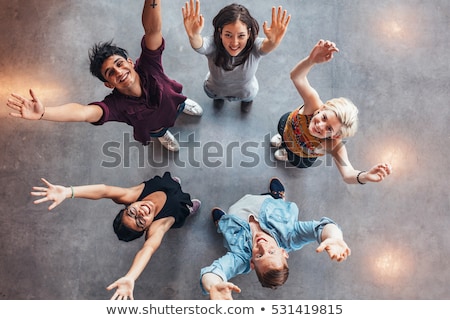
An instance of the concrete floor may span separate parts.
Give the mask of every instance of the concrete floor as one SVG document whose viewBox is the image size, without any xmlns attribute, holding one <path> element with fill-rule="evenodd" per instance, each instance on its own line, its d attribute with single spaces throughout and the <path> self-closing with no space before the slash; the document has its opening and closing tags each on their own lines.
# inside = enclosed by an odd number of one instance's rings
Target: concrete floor
<svg viewBox="0 0 450 320">
<path fill-rule="evenodd" d="M 89 73 L 87 51 L 95 42 L 113 39 L 136 59 L 142 34 L 140 15 L 143 1 L 1 0 L 0 23 L 0 100 L 4 102 L 0 112 L 0 174 L 2 207 L 0 217 L 0 299 L 107 299 L 112 295 L 104 288 L 125 273 L 143 240 L 123 244 L 116 239 L 111 226 L 113 217 L 121 207 L 108 200 L 92 201 L 80 199 L 66 201 L 51 213 L 45 205 L 34 205 L 30 192 L 43 176 L 55 184 L 72 185 L 103 183 L 112 185 L 131 186 L 168 170 L 182 179 L 183 189 L 204 201 L 201 211 L 181 229 L 168 232 L 161 247 L 138 280 L 134 291 L 136 299 L 203 299 L 198 283 L 200 269 L 225 252 L 209 215 L 213 206 L 226 208 L 246 193 L 258 194 L 266 191 L 269 179 L 278 175 L 286 185 L 289 200 L 298 203 L 301 219 L 316 219 L 325 214 L 340 223 L 353 253 L 343 264 L 331 262 L 325 254 L 316 254 L 314 244 L 290 255 L 290 276 L 284 287 L 274 291 L 261 287 L 254 273 L 233 279 L 243 290 L 238 299 L 450 299 L 450 260 L 449 133 L 450 41 L 449 37 L 450 3 L 446 0 L 315 1 L 295 0 L 272 1 L 250 0 L 243 1 L 260 23 L 270 19 L 271 6 L 281 4 L 293 15 L 288 32 L 279 48 L 262 60 L 258 73 L 260 92 L 249 115 L 242 115 L 237 103 L 228 103 L 219 111 L 215 110 L 201 87 L 207 69 L 206 60 L 190 48 L 182 23 L 181 10 L 184 0 L 164 4 L 164 35 L 167 41 L 164 63 L 167 74 L 184 84 L 184 93 L 204 106 L 205 113 L 199 120 L 182 114 L 172 131 L 178 134 L 184 148 L 176 155 L 167 155 L 157 143 L 144 148 L 133 141 L 131 127 L 113 122 L 98 128 L 84 123 L 31 122 L 9 117 L 6 101 L 11 91 L 26 95 L 32 87 L 47 107 L 69 102 L 87 103 L 103 98 L 109 91 Z M 341 50 L 332 62 L 315 68 L 309 79 L 324 100 L 340 96 L 350 97 L 360 109 L 360 130 L 346 145 L 355 168 L 366 169 L 379 162 L 390 161 L 394 168 L 394 174 L 381 184 L 345 185 L 330 158 L 325 158 L 318 167 L 300 170 L 275 161 L 268 140 L 275 132 L 279 117 L 302 103 L 289 78 L 289 71 L 320 38 L 333 40 Z M 205 34 L 211 33 L 211 18 L 228 2 L 203 0 L 202 11 L 206 20 Z"/>
</svg>

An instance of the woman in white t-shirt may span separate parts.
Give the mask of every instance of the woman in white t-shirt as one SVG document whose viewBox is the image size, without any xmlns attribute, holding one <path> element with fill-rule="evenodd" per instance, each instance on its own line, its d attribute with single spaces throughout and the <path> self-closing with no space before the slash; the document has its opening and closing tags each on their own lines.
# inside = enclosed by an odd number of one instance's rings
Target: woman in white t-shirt
<svg viewBox="0 0 450 320">
<path fill-rule="evenodd" d="M 182 9 L 185 28 L 192 48 L 197 52 L 207 57 L 209 70 L 204 83 L 205 93 L 214 100 L 214 107 L 223 107 L 224 100 L 235 101 L 241 101 L 241 108 L 242 112 L 248 112 L 259 89 L 258 81 L 255 76 L 260 60 L 263 56 L 274 50 L 280 43 L 286 32 L 291 17 L 280 7 L 272 9 L 272 22 L 270 26 L 265 21 L 262 27 L 267 38 L 258 37 L 259 27 L 258 23 L 250 14 L 247 8 L 238 4 L 232 4 L 222 8 L 213 20 L 214 34 L 205 38 L 201 35 L 204 25 L 204 18 L 200 13 L 200 0 L 189 0 Z"/>
</svg>

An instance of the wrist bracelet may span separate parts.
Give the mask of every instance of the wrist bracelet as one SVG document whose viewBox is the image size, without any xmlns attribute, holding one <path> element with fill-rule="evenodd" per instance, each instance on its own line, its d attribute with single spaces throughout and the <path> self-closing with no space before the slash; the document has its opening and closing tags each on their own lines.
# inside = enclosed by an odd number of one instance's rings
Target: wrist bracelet
<svg viewBox="0 0 450 320">
<path fill-rule="evenodd" d="M 365 171 L 361 171 L 357 174 L 356 178 L 357 182 L 362 185 L 366 184 L 362 182 L 361 182 L 359 178 L 362 173 L 367 172 Z"/>
<path fill-rule="evenodd" d="M 74 190 L 73 186 L 70 186 L 72 194 L 71 195 L 72 200 L 75 196 L 74 195 Z"/>
<path fill-rule="evenodd" d="M 42 119 L 45 113 L 45 109 L 44 107 L 44 111 L 39 119 L 40 121 Z"/>
</svg>

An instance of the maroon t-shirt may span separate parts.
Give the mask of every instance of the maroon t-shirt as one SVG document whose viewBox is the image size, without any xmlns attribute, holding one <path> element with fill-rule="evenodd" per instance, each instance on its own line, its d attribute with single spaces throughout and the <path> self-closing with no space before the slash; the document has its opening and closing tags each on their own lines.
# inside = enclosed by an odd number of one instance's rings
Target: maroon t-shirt
<svg viewBox="0 0 450 320">
<path fill-rule="evenodd" d="M 165 46 L 165 39 L 158 49 L 153 51 L 146 48 L 143 37 L 141 44 L 142 52 L 135 65 L 135 69 L 140 77 L 143 94 L 138 98 L 125 95 L 114 89 L 111 94 L 105 97 L 103 101 L 89 103 L 99 105 L 103 110 L 102 118 L 93 125 L 101 125 L 109 121 L 125 122 L 134 128 L 134 138 L 146 146 L 150 139 L 150 133 L 163 128 L 169 128 L 173 126 L 177 117 L 177 110 L 179 105 L 187 99 L 182 93 L 182 85 L 168 77 L 164 72 L 162 64 L 162 56 Z"/>
</svg>

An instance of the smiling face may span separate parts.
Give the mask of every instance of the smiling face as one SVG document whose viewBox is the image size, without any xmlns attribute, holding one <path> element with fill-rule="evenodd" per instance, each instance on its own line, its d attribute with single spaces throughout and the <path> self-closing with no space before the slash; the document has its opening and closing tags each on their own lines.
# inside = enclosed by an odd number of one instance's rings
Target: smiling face
<svg viewBox="0 0 450 320">
<path fill-rule="evenodd" d="M 333 111 L 322 108 L 312 117 L 308 130 L 309 129 L 310 134 L 316 137 L 321 139 L 332 138 L 336 138 L 340 136 L 340 130 L 342 125 L 339 120 L 337 116 Z"/>
<path fill-rule="evenodd" d="M 224 25 L 221 31 L 220 36 L 224 47 L 228 54 L 234 57 L 239 55 L 245 48 L 247 44 L 249 37 L 249 31 L 246 24 L 238 20 L 232 23 Z"/>
<path fill-rule="evenodd" d="M 289 257 L 287 253 L 284 249 L 280 248 L 278 244 L 274 238 L 268 234 L 262 231 L 253 234 L 253 239 L 252 254 L 251 265 L 252 269 L 257 269 L 262 271 L 272 269 L 280 269 L 287 264 L 287 258 Z"/>
<path fill-rule="evenodd" d="M 131 59 L 126 59 L 119 55 L 112 55 L 104 61 L 102 65 L 101 72 L 103 76 L 106 80 L 105 85 L 109 88 L 115 88 L 122 92 L 127 90 L 131 88 L 135 83 L 137 79 L 137 74 L 134 69 L 134 65 Z"/>
<path fill-rule="evenodd" d="M 128 206 L 123 215 L 122 219 L 122 223 L 127 227 L 135 231 L 143 231 L 148 229 L 153 221 L 155 216 L 155 204 L 151 201 L 139 201 L 135 202 Z"/>
</svg>

